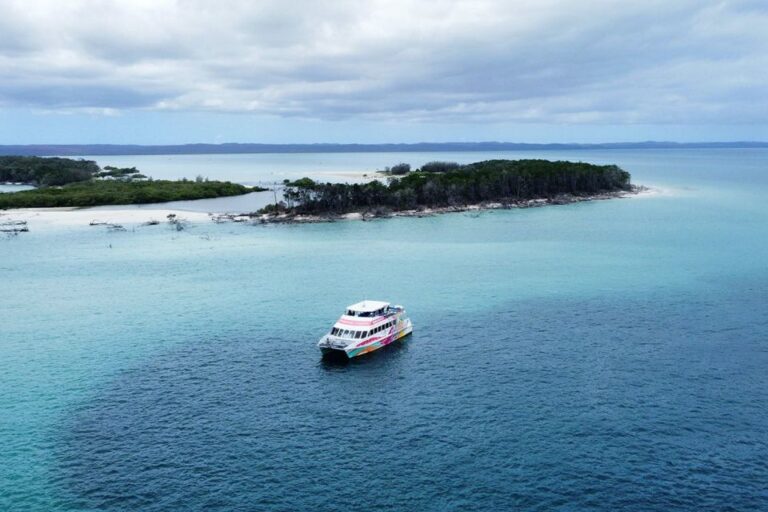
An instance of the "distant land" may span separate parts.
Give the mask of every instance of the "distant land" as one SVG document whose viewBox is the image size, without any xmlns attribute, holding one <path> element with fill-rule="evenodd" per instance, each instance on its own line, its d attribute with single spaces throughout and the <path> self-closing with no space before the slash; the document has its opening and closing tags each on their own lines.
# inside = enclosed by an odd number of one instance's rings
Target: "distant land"
<svg viewBox="0 0 768 512">
<path fill-rule="evenodd" d="M 147 155 L 198 154 L 247 154 L 270 153 L 341 153 L 364 152 L 449 152 L 523 150 L 590 150 L 613 149 L 695 149 L 718 148 L 768 148 L 768 142 L 694 142 L 684 143 L 655 141 L 587 144 L 556 143 L 546 144 L 499 142 L 466 142 L 391 144 L 277 144 L 243 143 L 160 145 L 133 145 L 99 144 L 68 145 L 56 144 L 14 145 L 0 145 L 0 155 L 46 156 Z"/>
</svg>

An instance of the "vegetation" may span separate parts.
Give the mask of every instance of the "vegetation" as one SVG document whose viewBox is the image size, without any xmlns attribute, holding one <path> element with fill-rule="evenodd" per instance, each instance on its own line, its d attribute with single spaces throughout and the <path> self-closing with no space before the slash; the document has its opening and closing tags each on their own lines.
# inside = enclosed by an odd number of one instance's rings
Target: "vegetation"
<svg viewBox="0 0 768 512">
<path fill-rule="evenodd" d="M 94 176 L 99 178 L 114 179 L 129 181 L 136 179 L 147 179 L 147 177 L 139 172 L 135 167 L 127 168 L 119 168 L 112 166 L 105 166 L 103 171 L 95 173 Z"/>
<path fill-rule="evenodd" d="M 343 184 L 317 183 L 308 178 L 288 183 L 285 190 L 286 210 L 295 213 L 340 213 L 375 209 L 383 207 L 395 210 L 415 209 L 421 207 L 455 206 L 480 203 L 486 201 L 511 202 L 534 199 L 552 198 L 566 194 L 581 196 L 631 189 L 630 174 L 614 165 L 599 166 L 594 164 L 540 160 L 490 160 L 462 166 L 448 162 L 433 162 L 400 178 L 390 177 L 387 185 L 377 181 L 361 184 Z"/>
<path fill-rule="evenodd" d="M 71 183 L 90 180 L 100 171 L 99 166 L 93 161 L 51 157 L 47 158 L 22 156 L 0 156 L 0 182 L 8 182 L 21 183 L 38 186 L 59 186 Z"/>
<path fill-rule="evenodd" d="M 199 182 L 186 180 L 176 181 L 159 180 L 147 181 L 92 180 L 90 181 L 70 184 L 62 187 L 50 187 L 18 192 L 0 194 L 0 209 L 35 207 L 85 207 L 89 206 L 155 203 L 173 201 L 212 198 L 245 194 L 254 190 L 252 188 L 228 182 L 212 181 Z"/>
<path fill-rule="evenodd" d="M 408 174 L 411 170 L 410 164 L 404 163 L 400 163 L 395 165 L 388 169 L 388 173 L 392 175 L 404 175 Z"/>
<path fill-rule="evenodd" d="M 427 163 L 422 166 L 420 170 L 423 172 L 441 173 L 455 171 L 459 170 L 461 167 L 457 162 L 432 161 Z"/>
<path fill-rule="evenodd" d="M 120 168 L 105 166 L 103 170 L 93 161 L 58 158 L 23 157 L 0 157 L 0 182 L 12 182 L 36 185 L 38 189 L 11 193 L 0 193 L 0 209 L 35 207 L 81 207 L 103 205 L 138 204 L 200 199 L 239 195 L 254 191 L 263 191 L 267 189 L 217 181 L 209 181 L 201 176 L 192 181 L 186 179 L 175 181 L 149 179 L 135 168 Z"/>
</svg>

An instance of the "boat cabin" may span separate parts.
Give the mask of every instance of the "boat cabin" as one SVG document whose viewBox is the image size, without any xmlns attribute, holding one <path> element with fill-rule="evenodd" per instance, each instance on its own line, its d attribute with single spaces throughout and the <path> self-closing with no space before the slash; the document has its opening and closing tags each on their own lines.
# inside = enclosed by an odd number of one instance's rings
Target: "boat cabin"
<svg viewBox="0 0 768 512">
<path fill-rule="evenodd" d="M 387 331 L 392 327 L 396 325 L 397 321 L 395 318 L 374 327 L 365 329 L 344 327 L 333 327 L 330 333 L 333 336 L 350 339 L 365 339 L 371 336 L 374 336 L 383 331 Z"/>
<path fill-rule="evenodd" d="M 383 316 L 388 313 L 390 304 L 386 302 L 374 301 L 364 301 L 348 306 L 348 307 L 345 313 L 347 316 L 358 317 L 372 317 Z"/>
</svg>

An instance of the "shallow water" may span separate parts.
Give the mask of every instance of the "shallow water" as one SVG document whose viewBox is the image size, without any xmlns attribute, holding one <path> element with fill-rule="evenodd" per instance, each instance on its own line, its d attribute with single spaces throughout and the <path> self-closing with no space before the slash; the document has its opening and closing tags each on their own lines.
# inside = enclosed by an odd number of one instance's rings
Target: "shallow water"
<svg viewBox="0 0 768 512">
<path fill-rule="evenodd" d="M 277 189 L 273 191 L 252 192 L 243 195 L 206 199 L 175 201 L 160 203 L 139 204 L 133 205 L 115 205 L 94 207 L 88 209 L 94 212 L 121 210 L 149 210 L 166 209 L 170 210 L 211 213 L 244 213 L 255 212 L 269 204 L 274 204 L 276 197 L 282 198 L 282 189 Z"/>
<path fill-rule="evenodd" d="M 115 233 L 73 226 L 0 240 L 0 352 L 4 356 L 0 382 L 0 439 L 5 451 L 0 469 L 0 510 L 485 510 L 508 509 L 549 510 L 755 510 L 768 508 L 768 264 L 768 150 L 687 151 L 577 153 L 569 158 L 619 163 L 632 172 L 636 182 L 654 185 L 662 192 L 643 197 L 525 210 L 299 226 L 194 225 L 181 233 L 162 225 Z M 407 306 L 416 332 L 403 343 L 346 365 L 323 363 L 314 344 L 348 304 L 366 298 L 392 300 Z"/>
<path fill-rule="evenodd" d="M 10 193 L 33 189 L 33 186 L 17 184 L 8 184 L 0 183 L 0 193 Z"/>
<path fill-rule="evenodd" d="M 460 163 L 468 163 L 497 158 L 517 159 L 540 158 L 585 161 L 600 164 L 621 163 L 636 175 L 640 171 L 647 175 L 668 177 L 673 180 L 689 177 L 687 173 L 692 173 L 696 180 L 708 179 L 729 180 L 729 170 L 718 165 L 737 158 L 742 174 L 751 171 L 763 172 L 764 149 L 682 150 L 580 150 L 465 152 L 418 152 L 269 154 L 87 156 L 82 158 L 96 160 L 101 166 L 136 167 L 144 173 L 158 179 L 179 179 L 199 176 L 251 184 L 269 185 L 307 176 L 324 181 L 357 181 L 364 173 L 370 178 L 378 171 L 401 162 L 408 163 L 416 168 L 430 161 L 454 161 Z"/>
</svg>

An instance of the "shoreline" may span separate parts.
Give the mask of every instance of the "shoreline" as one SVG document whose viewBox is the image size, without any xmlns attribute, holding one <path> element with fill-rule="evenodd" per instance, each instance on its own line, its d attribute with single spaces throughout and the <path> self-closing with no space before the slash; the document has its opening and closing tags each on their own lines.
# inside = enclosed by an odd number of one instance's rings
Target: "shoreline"
<svg viewBox="0 0 768 512">
<path fill-rule="evenodd" d="M 219 222 L 251 222 L 255 224 L 302 224 L 331 222 L 349 220 L 369 220 L 402 217 L 426 217 L 450 213 L 473 212 L 480 212 L 494 210 L 505 210 L 574 204 L 584 202 L 636 197 L 642 194 L 654 194 L 655 190 L 645 186 L 634 186 L 629 190 L 615 191 L 585 196 L 579 196 L 567 194 L 547 198 L 501 202 L 486 202 L 475 204 L 456 206 L 428 207 L 397 211 L 380 208 L 375 211 L 351 212 L 343 214 L 296 214 L 292 213 L 274 214 L 234 214 L 218 216 Z"/>
<path fill-rule="evenodd" d="M 370 211 L 318 215 L 235 213 L 193 211 L 164 207 L 165 203 L 158 203 L 155 210 L 148 205 L 144 208 L 103 209 L 99 207 L 89 208 L 66 207 L 54 208 L 36 208 L 0 210 L 0 236 L 49 229 L 71 227 L 105 227 L 112 231 L 120 231 L 138 227 L 162 225 L 170 225 L 178 230 L 189 225 L 206 224 L 239 223 L 253 225 L 282 224 L 305 224 L 355 220 L 365 221 L 401 217 L 427 217 L 449 213 L 476 212 L 574 204 L 584 202 L 637 197 L 664 193 L 659 189 L 633 185 L 632 190 L 609 192 L 587 196 L 564 195 L 551 198 L 504 202 L 489 202 L 477 204 L 414 209 L 410 210 L 393 211 L 382 208 Z"/>
</svg>

